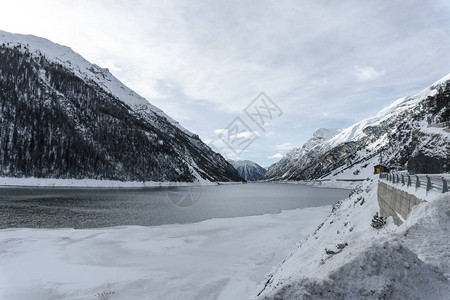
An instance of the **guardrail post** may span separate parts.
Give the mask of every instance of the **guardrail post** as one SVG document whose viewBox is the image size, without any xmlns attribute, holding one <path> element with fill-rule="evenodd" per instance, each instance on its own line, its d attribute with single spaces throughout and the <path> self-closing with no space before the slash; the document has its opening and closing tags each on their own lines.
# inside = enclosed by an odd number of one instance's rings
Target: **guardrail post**
<svg viewBox="0 0 450 300">
<path fill-rule="evenodd" d="M 420 188 L 420 180 L 418 176 L 416 175 L 415 174 L 416 180 L 415 188 L 416 186 L 416 188 Z"/>
<path fill-rule="evenodd" d="M 445 193 L 449 191 L 448 188 L 447 180 L 443 177 L 441 179 L 443 182 L 443 186 L 442 193 Z"/>
<path fill-rule="evenodd" d="M 407 175 L 407 186 L 410 187 L 411 185 L 411 179 L 410 175 Z"/>
<path fill-rule="evenodd" d="M 400 179 L 398 173 L 396 176 L 396 183 L 399 183 Z"/>
<path fill-rule="evenodd" d="M 426 174 L 427 181 L 426 190 L 427 192 L 432 189 L 432 187 L 431 178 L 427 175 Z"/>
<path fill-rule="evenodd" d="M 396 184 L 395 183 L 395 176 L 396 175 L 392 174 L 392 183 Z"/>
<path fill-rule="evenodd" d="M 403 173 L 401 176 L 401 181 L 403 186 L 405 184 L 404 177 Z"/>
</svg>

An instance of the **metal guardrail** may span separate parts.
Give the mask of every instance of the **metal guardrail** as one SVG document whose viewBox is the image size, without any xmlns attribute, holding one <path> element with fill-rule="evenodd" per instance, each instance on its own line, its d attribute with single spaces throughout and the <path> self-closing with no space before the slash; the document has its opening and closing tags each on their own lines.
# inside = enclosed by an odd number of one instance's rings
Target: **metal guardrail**
<svg viewBox="0 0 450 300">
<path fill-rule="evenodd" d="M 433 189 L 442 193 L 448 192 L 449 180 L 443 177 L 424 175 L 412 175 L 401 173 L 380 173 L 379 178 L 397 184 L 405 185 L 409 187 L 414 185 L 416 189 L 421 188 L 425 188 L 427 192 Z"/>
</svg>

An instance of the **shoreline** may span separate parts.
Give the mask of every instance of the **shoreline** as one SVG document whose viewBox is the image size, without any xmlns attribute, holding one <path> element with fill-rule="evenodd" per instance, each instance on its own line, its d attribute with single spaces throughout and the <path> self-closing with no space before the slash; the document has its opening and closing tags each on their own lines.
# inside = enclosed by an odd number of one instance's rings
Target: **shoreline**
<svg viewBox="0 0 450 300">
<path fill-rule="evenodd" d="M 305 180 L 299 181 L 259 181 L 255 183 L 263 183 L 284 184 L 301 185 L 310 187 L 314 188 L 335 189 L 343 189 L 352 190 L 363 182 L 368 179 L 358 180 L 341 180 L 331 179 L 329 180 L 317 180 L 303 181 Z"/>
<path fill-rule="evenodd" d="M 196 186 L 214 186 L 226 183 L 214 182 L 206 180 L 191 182 L 171 182 L 167 181 L 163 182 L 149 181 L 144 182 L 134 181 L 105 180 L 93 179 L 67 179 L 45 178 L 40 178 L 28 177 L 24 178 L 6 177 L 0 177 L 0 188 L 15 187 L 26 187 L 33 188 L 31 187 L 60 188 L 142 188 L 165 187 L 177 186 L 181 187 Z M 237 182 L 232 184 L 238 184 Z"/>
<path fill-rule="evenodd" d="M 315 188 L 346 189 L 351 190 L 360 182 L 334 181 L 335 180 L 325 181 L 319 181 L 315 180 L 307 181 L 266 181 L 244 182 L 213 182 L 206 180 L 191 182 L 175 182 L 163 181 L 165 182 L 149 181 L 144 182 L 134 181 L 104 180 L 96 179 L 66 179 L 25 177 L 27 178 L 5 177 L 0 177 L 0 188 L 77 188 L 110 189 L 134 189 L 147 188 L 170 187 L 196 187 L 200 186 L 204 187 L 211 186 L 229 185 L 252 184 L 287 184 L 302 185 Z"/>
</svg>

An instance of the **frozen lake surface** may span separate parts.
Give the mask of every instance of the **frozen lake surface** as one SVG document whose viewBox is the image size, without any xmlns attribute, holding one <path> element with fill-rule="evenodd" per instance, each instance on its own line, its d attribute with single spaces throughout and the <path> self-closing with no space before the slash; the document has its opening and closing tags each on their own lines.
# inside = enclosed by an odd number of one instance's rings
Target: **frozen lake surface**
<svg viewBox="0 0 450 300">
<path fill-rule="evenodd" d="M 6 187 L 0 188 L 0 228 L 93 228 L 132 225 L 150 226 L 169 224 L 180 224 L 197 222 L 215 218 L 224 218 L 278 213 L 284 210 L 329 205 L 348 196 L 349 191 L 341 189 L 321 189 L 293 184 L 253 183 L 249 184 L 225 185 L 197 187 L 162 187 L 135 189 L 56 188 Z"/>
<path fill-rule="evenodd" d="M 331 211 L 331 205 L 326 206 L 289 210 L 276 214 L 230 218 L 218 218 L 190 224 L 175 224 L 156 226 L 127 226 L 92 229 L 41 229 L 13 228 L 0 230 L 0 299 L 26 300 L 31 299 L 65 299 L 69 300 L 104 299 L 96 296 L 100 293 L 114 292 L 110 300 L 148 299 L 187 300 L 207 300 L 252 299 L 263 287 L 269 274 L 296 248 L 298 242 L 317 227 Z"/>
<path fill-rule="evenodd" d="M 350 191 L 337 189 L 318 189 L 299 185 L 263 184 L 224 185 L 199 188 L 180 187 L 148 189 L 0 188 L 0 226 L 10 228 L 0 230 L 0 299 L 101 299 L 100 294 L 114 293 L 110 299 L 248 299 L 254 297 L 263 287 L 269 273 L 296 248 L 296 244 L 319 225 L 331 211 L 331 204 L 346 197 Z M 15 228 L 10 227 L 52 227 L 55 229 Z M 195 205 L 187 206 L 183 200 L 195 200 Z M 55 227 L 90 228 L 86 229 L 64 229 Z M 157 226 L 139 226 L 135 225 L 161 225 Z"/>
</svg>

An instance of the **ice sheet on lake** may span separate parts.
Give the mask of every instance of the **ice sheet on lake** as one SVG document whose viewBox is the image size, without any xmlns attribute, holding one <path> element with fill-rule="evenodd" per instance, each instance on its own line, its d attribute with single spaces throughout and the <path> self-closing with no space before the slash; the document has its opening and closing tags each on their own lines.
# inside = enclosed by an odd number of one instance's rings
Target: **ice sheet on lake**
<svg viewBox="0 0 450 300">
<path fill-rule="evenodd" d="M 290 251 L 330 213 L 330 206 L 285 211 L 279 214 L 210 220 L 186 225 L 168 225 L 152 227 L 120 227 L 84 230 L 62 229 L 12 229 L 0 230 L 0 299 L 96 299 L 96 294 L 105 291 L 114 291 L 113 299 L 238 299 L 251 298 L 260 290 L 266 276 L 287 256 Z"/>
</svg>

